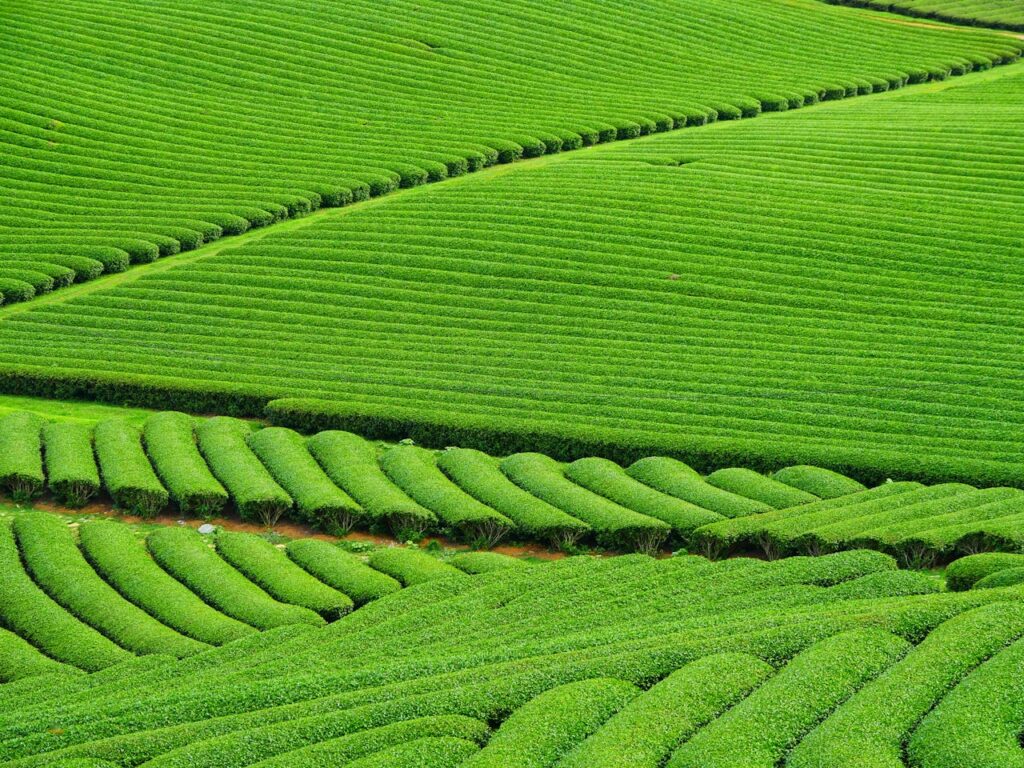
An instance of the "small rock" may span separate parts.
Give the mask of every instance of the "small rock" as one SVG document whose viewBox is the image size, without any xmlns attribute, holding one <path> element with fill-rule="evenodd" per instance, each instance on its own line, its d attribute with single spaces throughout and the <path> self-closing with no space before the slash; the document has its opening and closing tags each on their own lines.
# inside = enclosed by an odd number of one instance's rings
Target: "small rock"
<svg viewBox="0 0 1024 768">
<path fill-rule="evenodd" d="M 199 534 L 209 534 L 215 532 L 215 526 L 208 523 L 203 523 L 198 529 Z"/>
</svg>

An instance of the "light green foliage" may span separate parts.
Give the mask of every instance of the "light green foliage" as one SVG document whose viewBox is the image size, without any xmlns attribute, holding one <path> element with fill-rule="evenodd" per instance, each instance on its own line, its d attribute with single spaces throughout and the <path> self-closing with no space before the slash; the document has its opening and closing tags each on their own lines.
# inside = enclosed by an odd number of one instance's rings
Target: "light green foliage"
<svg viewBox="0 0 1024 768">
<path fill-rule="evenodd" d="M 606 722 L 640 693 L 636 686 L 621 680 L 600 678 L 572 683 L 549 690 L 524 705 L 506 719 L 484 748 L 465 763 L 463 768 L 545 768 L 552 766 Z"/>
<path fill-rule="evenodd" d="M 215 610 L 163 570 L 148 556 L 144 544 L 136 538 L 129 527 L 112 521 L 89 521 L 79 528 L 80 542 L 84 555 L 97 572 L 127 599 L 166 625 L 189 637 L 208 644 L 219 645 L 241 638 L 253 631 L 250 627 Z"/>
<path fill-rule="evenodd" d="M 469 574 L 478 574 L 511 569 L 520 569 L 529 567 L 527 561 L 494 552 L 471 552 L 461 552 L 448 559 L 448 563 Z"/>
<path fill-rule="evenodd" d="M 762 502 L 726 491 L 709 484 L 692 468 L 677 460 L 665 457 L 648 457 L 634 462 L 626 471 L 630 476 L 651 487 L 729 518 L 742 517 L 747 515 L 770 511 L 772 507 Z"/>
<path fill-rule="evenodd" d="M 141 429 L 130 423 L 116 419 L 110 419 L 97 423 L 94 433 L 95 448 L 104 486 L 117 505 L 127 513 L 148 517 L 154 516 L 166 508 L 171 498 L 161 483 L 143 449 Z"/>
<path fill-rule="evenodd" d="M 143 432 L 146 451 L 154 467 L 182 514 L 194 514 L 204 517 L 211 517 L 222 511 L 228 500 L 228 494 L 211 472 L 197 447 L 194 421 L 189 415 L 176 412 L 162 412 L 152 416 L 146 421 Z"/>
<path fill-rule="evenodd" d="M 977 582 L 999 571 L 1019 567 L 1024 567 L 1024 554 L 1002 553 L 983 553 L 958 559 L 948 566 L 945 571 L 947 586 L 950 590 L 959 591 L 969 589 Z"/>
<path fill-rule="evenodd" d="M 938 20 L 958 24 L 974 25 L 1020 31 L 1024 32 L 1024 8 L 1015 0 L 825 0 L 836 5 L 850 5 L 900 13 L 915 17 Z"/>
<path fill-rule="evenodd" d="M 26 412 L 15 412 L 0 418 L 0 489 L 10 494 L 15 501 L 25 502 L 30 500 L 42 490 L 45 482 L 43 466 L 41 436 L 42 420 L 34 414 Z"/>
<path fill-rule="evenodd" d="M 834 498 L 866 490 L 863 484 L 853 479 L 827 469 L 806 465 L 794 465 L 782 469 L 772 474 L 771 478 L 823 499 Z"/>
<path fill-rule="evenodd" d="M 812 503 L 818 500 L 817 496 L 745 468 L 728 468 L 715 471 L 706 477 L 706 481 L 714 486 L 760 502 L 776 509 L 782 509 Z"/>
<path fill-rule="evenodd" d="M 991 574 L 979 580 L 973 585 L 972 589 L 984 589 L 1013 586 L 1024 583 L 1024 567 L 1014 567 L 1001 570 Z"/>
<path fill-rule="evenodd" d="M 94 453 L 91 426 L 70 422 L 49 422 L 43 426 L 43 442 L 45 449 L 45 464 L 48 488 L 63 505 L 74 508 L 82 506 L 100 490 L 99 472 Z"/>
<path fill-rule="evenodd" d="M 217 552 L 251 581 L 261 587 L 276 599 L 282 602 L 307 608 L 330 620 L 338 619 L 353 608 L 353 601 L 337 590 L 319 581 L 290 560 L 286 554 L 264 539 L 253 534 L 222 531 L 216 537 Z"/>
<path fill-rule="evenodd" d="M 161 567 L 219 611 L 251 626 L 263 629 L 294 623 L 304 623 L 316 626 L 324 624 L 323 619 L 308 609 L 278 602 L 219 557 L 194 530 L 187 528 L 161 528 L 149 534 L 147 544 L 150 552 Z"/>
<path fill-rule="evenodd" d="M 440 578 L 456 576 L 465 576 L 464 572 L 420 550 L 398 547 L 392 547 L 376 550 L 370 554 L 369 563 L 371 567 L 399 581 L 407 587 Z"/>
<path fill-rule="evenodd" d="M 383 750 L 373 755 L 351 762 L 348 768 L 455 768 L 479 750 L 479 746 L 471 741 L 455 737 L 425 737 Z"/>
<path fill-rule="evenodd" d="M 319 580 L 351 598 L 356 605 L 362 605 L 402 589 L 401 584 L 393 578 L 370 567 L 357 557 L 328 542 L 315 539 L 297 539 L 286 544 L 287 555 L 300 566 Z"/>
</svg>

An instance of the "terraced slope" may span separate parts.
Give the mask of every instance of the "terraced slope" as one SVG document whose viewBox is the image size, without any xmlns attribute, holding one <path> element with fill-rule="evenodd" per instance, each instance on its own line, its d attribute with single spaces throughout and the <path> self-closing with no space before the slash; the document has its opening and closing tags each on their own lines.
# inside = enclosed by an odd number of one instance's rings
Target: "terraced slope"
<svg viewBox="0 0 1024 768">
<path fill-rule="evenodd" d="M 48 4 L 33 0 L 3 7 L 0 22 L 6 31 L 0 81 L 19 84 L 0 94 L 0 136 L 6 161 L 0 174 L 0 293 L 10 302 L 193 248 L 213 239 L 310 211 L 461 173 L 501 161 L 702 121 L 717 112 L 758 111 L 764 93 L 802 101 L 828 90 L 870 90 L 878 81 L 928 77 L 956 66 L 999 58 L 1013 47 L 985 33 L 962 35 L 894 27 L 843 9 L 808 9 L 774 1 L 752 5 L 740 0 L 657 2 L 635 10 L 611 2 L 588 6 L 585 13 L 533 1 L 448 3 L 441 0 L 351 3 L 283 9 L 268 1 L 217 0 L 202 7 L 180 0 L 147 5 L 72 0 L 56 15 Z M 827 28 L 829 57 L 812 42 Z"/>
<path fill-rule="evenodd" d="M 768 471 L 787 464 L 815 464 L 873 484 L 888 478 L 1022 485 L 1024 412 L 1013 378 L 1021 366 L 1020 233 L 1024 227 L 1024 75 L 1013 65 L 924 88 L 641 139 L 412 191 L 351 212 L 107 290 L 0 320 L 0 362 L 6 387 L 178 403 L 193 410 L 260 410 L 267 399 L 290 394 L 314 399 L 276 402 L 269 411 L 278 422 L 312 431 L 337 425 L 370 436 L 409 437 L 427 445 L 476 447 L 495 455 L 531 450 L 566 458 L 600 455 L 626 462 L 654 453 L 681 456 L 705 471 L 730 464 Z"/>
<path fill-rule="evenodd" d="M 271 628 L 298 624 L 320 626 L 351 611 L 354 601 L 362 605 L 400 588 L 398 582 L 331 544 L 309 540 L 291 541 L 287 555 L 257 536 L 222 532 L 216 537 L 216 553 L 192 529 L 157 529 L 143 544 L 128 527 L 113 521 L 90 521 L 81 526 L 77 536 L 62 518 L 41 513 L 21 513 L 12 521 L 0 522 L 0 573 L 4 586 L 0 593 L 0 646 L 5 660 L 0 665 L 0 682 L 70 666 L 92 672 L 143 655 L 185 658 Z M 401 563 L 420 553 L 396 549 L 393 559 Z M 466 572 L 488 570 L 486 563 L 474 567 L 470 558 Z M 462 572 L 427 555 L 421 555 L 457 573 Z"/>
<path fill-rule="evenodd" d="M 934 19 L 959 24 L 975 25 L 1000 29 L 1024 31 L 1024 8 L 1017 0 L 825 0 L 833 4 L 869 8 L 884 11 L 890 11 L 919 18 Z"/>
<path fill-rule="evenodd" d="M 580 558 L 475 576 L 439 579 L 386 597 L 324 628 L 266 632 L 180 662 L 122 665 L 95 675 L 41 674 L 0 688 L 0 758 L 12 767 L 50 765 L 77 759 L 127 766 L 361 765 L 534 766 L 750 766 L 897 765 L 906 744 L 921 766 L 963 765 L 964 733 L 974 754 L 1006 757 L 1003 719 L 979 718 L 976 711 L 1013 713 L 1020 704 L 1016 671 L 1024 631 L 1024 606 L 1020 587 L 939 594 L 931 578 L 896 570 L 893 560 L 873 552 L 850 552 L 818 558 L 793 558 L 772 563 L 738 560 L 715 564 L 699 558 Z M 425 754 L 448 756 L 425 764 Z"/>
</svg>

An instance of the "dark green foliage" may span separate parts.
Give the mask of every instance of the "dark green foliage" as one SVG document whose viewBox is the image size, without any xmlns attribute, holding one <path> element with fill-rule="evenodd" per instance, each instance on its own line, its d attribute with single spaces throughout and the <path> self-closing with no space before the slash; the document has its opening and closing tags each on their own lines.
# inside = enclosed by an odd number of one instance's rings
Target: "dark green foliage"
<svg viewBox="0 0 1024 768">
<path fill-rule="evenodd" d="M 0 418 L 0 489 L 10 494 L 15 501 L 22 502 L 28 501 L 41 491 L 45 482 L 43 467 L 41 437 L 42 419 L 35 414 L 24 412 L 14 412 Z"/>
<path fill-rule="evenodd" d="M 853 479 L 824 468 L 805 465 L 793 465 L 780 470 L 772 474 L 773 479 L 822 499 L 834 498 L 866 490 L 863 484 Z"/>
<path fill-rule="evenodd" d="M 412 499 L 386 476 L 379 466 L 376 447 L 357 435 L 340 431 L 324 431 L 308 439 L 307 447 L 333 482 L 352 496 L 366 511 L 371 519 L 387 524 L 400 537 L 404 535 L 418 536 L 436 523 L 436 515 Z"/>
<path fill-rule="evenodd" d="M 334 620 L 349 612 L 353 606 L 353 601 L 337 590 L 319 581 L 290 560 L 286 554 L 264 539 L 253 534 L 222 531 L 216 536 L 216 545 L 218 553 L 251 581 L 260 586 L 273 597 L 282 602 L 307 608 L 330 620 Z"/>
<path fill-rule="evenodd" d="M 180 658 L 197 653 L 207 648 L 205 644 L 184 636 L 164 625 L 132 603 L 127 601 L 95 572 L 79 550 L 71 530 L 62 520 L 45 515 L 22 515 L 14 521 L 14 532 L 26 569 L 41 588 L 55 601 L 75 616 L 127 650 L 137 654 L 167 654 Z"/>
<path fill-rule="evenodd" d="M 677 746 L 756 688 L 773 674 L 772 667 L 759 659 L 743 654 L 722 654 L 709 656 L 682 667 L 630 702 L 595 733 L 558 763 L 559 768 L 659 768 Z"/>
<path fill-rule="evenodd" d="M 371 567 L 400 581 L 405 587 L 451 576 L 466 577 L 464 572 L 418 549 L 391 547 L 393 548 L 378 549 L 371 553 L 369 561 Z"/>
<path fill-rule="evenodd" d="M 286 553 L 297 564 L 320 581 L 348 596 L 357 605 L 362 605 L 400 590 L 402 585 L 393 578 L 370 567 L 357 557 L 328 542 L 315 539 L 297 539 L 286 544 Z"/>
<path fill-rule="evenodd" d="M 768 504 L 726 491 L 709 484 L 694 470 L 682 462 L 667 457 L 648 457 L 635 462 L 625 471 L 633 478 L 657 490 L 730 518 L 739 517 L 772 510 Z"/>
<path fill-rule="evenodd" d="M 357 503 L 331 481 L 307 450 L 304 439 L 298 433 L 282 428 L 266 428 L 253 433 L 248 438 L 249 445 L 276 481 L 292 498 L 300 515 L 309 522 L 347 532 L 359 521 L 365 522 L 365 513 Z"/>
<path fill-rule="evenodd" d="M 82 506 L 100 491 L 99 472 L 93 448 L 92 427 L 71 422 L 51 422 L 44 425 L 42 433 L 44 447 L 46 472 L 49 489 L 63 505 L 73 508 Z"/>
<path fill-rule="evenodd" d="M 667 764 L 668 768 L 723 768 L 733 766 L 747 768 L 774 768 L 808 731 L 839 704 L 906 654 L 910 647 L 906 641 L 878 629 L 863 629 L 840 634 L 816 644 L 794 658 L 774 677 L 743 701 L 699 732 L 677 750 Z"/>
<path fill-rule="evenodd" d="M 511 569 L 522 569 L 530 566 L 526 561 L 513 557 L 494 552 L 462 552 L 448 559 L 448 563 L 469 574 L 479 574 Z"/>
<path fill-rule="evenodd" d="M 144 544 L 137 539 L 129 527 L 110 521 L 90 521 L 79 527 L 80 543 L 85 556 L 99 574 L 127 599 L 166 625 L 189 637 L 213 645 L 222 645 L 252 633 L 252 628 L 211 608 L 192 592 L 165 572 L 147 554 Z"/>
<path fill-rule="evenodd" d="M 95 671 L 130 658 L 130 654 L 67 612 L 40 589 L 24 571 L 11 523 L 0 523 L 0 583 L 4 584 L 0 592 L 0 623 L 25 639 L 52 659 L 90 671 Z"/>
<path fill-rule="evenodd" d="M 391 480 L 403 491 L 424 507 L 434 513 L 445 526 L 450 527 L 457 536 L 473 544 L 486 547 L 493 546 L 515 526 L 510 519 L 472 497 L 456 485 L 441 472 L 432 453 L 414 446 L 400 445 L 386 450 L 380 457 L 380 466 Z"/>
<path fill-rule="evenodd" d="M 599 543 L 605 546 L 631 551 L 651 552 L 656 550 L 669 534 L 671 529 L 665 522 L 632 511 L 573 483 L 565 477 L 562 467 L 549 457 L 534 453 L 523 453 L 508 457 L 500 463 L 501 470 L 514 482 L 535 496 L 585 522 L 592 527 Z"/>
<path fill-rule="evenodd" d="M 598 678 L 552 688 L 519 708 L 508 717 L 483 749 L 463 764 L 465 768 L 535 768 L 554 765 L 599 728 L 640 693 L 636 686 L 622 680 Z"/>
<path fill-rule="evenodd" d="M 999 571 L 1013 568 L 1024 567 L 1024 554 L 1000 553 L 983 553 L 958 559 L 949 565 L 945 571 L 947 588 L 953 591 L 960 591 L 969 589 L 977 582 Z"/>
<path fill-rule="evenodd" d="M 193 514 L 208 518 L 218 514 L 228 502 L 228 496 L 224 488 L 212 474 L 196 445 L 195 425 L 192 417 L 182 413 L 168 411 L 156 414 L 147 419 L 143 433 L 146 450 L 154 467 L 182 514 Z"/>
<path fill-rule="evenodd" d="M 95 427 L 94 438 L 96 454 L 105 489 L 114 500 L 116 505 L 127 513 L 148 517 L 154 516 L 166 508 L 170 498 L 153 469 L 142 447 L 140 430 L 127 422 L 113 419 L 99 422 Z"/>
<path fill-rule="evenodd" d="M 438 455 L 437 464 L 446 475 L 466 493 L 512 520 L 518 532 L 560 548 L 570 546 L 590 530 L 589 526 L 550 504 L 532 495 L 513 483 L 500 470 L 498 460 L 474 449 L 462 448 L 451 448 Z"/>
<path fill-rule="evenodd" d="M 629 509 L 666 522 L 672 527 L 673 532 L 684 539 L 696 528 L 723 519 L 721 515 L 652 488 L 626 474 L 622 468 L 609 460 L 597 458 L 578 459 L 565 468 L 566 477 L 579 485 Z"/>
<path fill-rule="evenodd" d="M 149 534 L 147 544 L 152 556 L 165 570 L 215 608 L 233 618 L 257 628 L 263 629 L 295 623 L 304 623 L 318 626 L 324 623 L 323 619 L 308 609 L 278 602 L 219 557 L 194 530 L 187 528 L 161 528 Z"/>
<path fill-rule="evenodd" d="M 274 479 L 249 447 L 247 439 L 252 430 L 243 422 L 226 417 L 218 417 L 200 421 L 196 428 L 199 448 L 213 474 L 227 490 L 240 516 L 245 520 L 262 522 L 268 527 L 275 525 L 292 506 L 292 499 Z"/>
</svg>

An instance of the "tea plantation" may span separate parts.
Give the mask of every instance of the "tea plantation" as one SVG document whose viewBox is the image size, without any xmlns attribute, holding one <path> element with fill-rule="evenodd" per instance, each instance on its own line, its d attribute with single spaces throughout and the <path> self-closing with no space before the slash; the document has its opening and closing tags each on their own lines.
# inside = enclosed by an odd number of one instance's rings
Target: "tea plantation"
<svg viewBox="0 0 1024 768">
<path fill-rule="evenodd" d="M 0 766 L 74 768 L 1006 768 L 1023 765 L 1024 683 L 1024 351 L 1024 7 L 1008 0 L 505 0 L 327 0 L 310 4 L 18 0 L 0 4 Z"/>
</svg>

